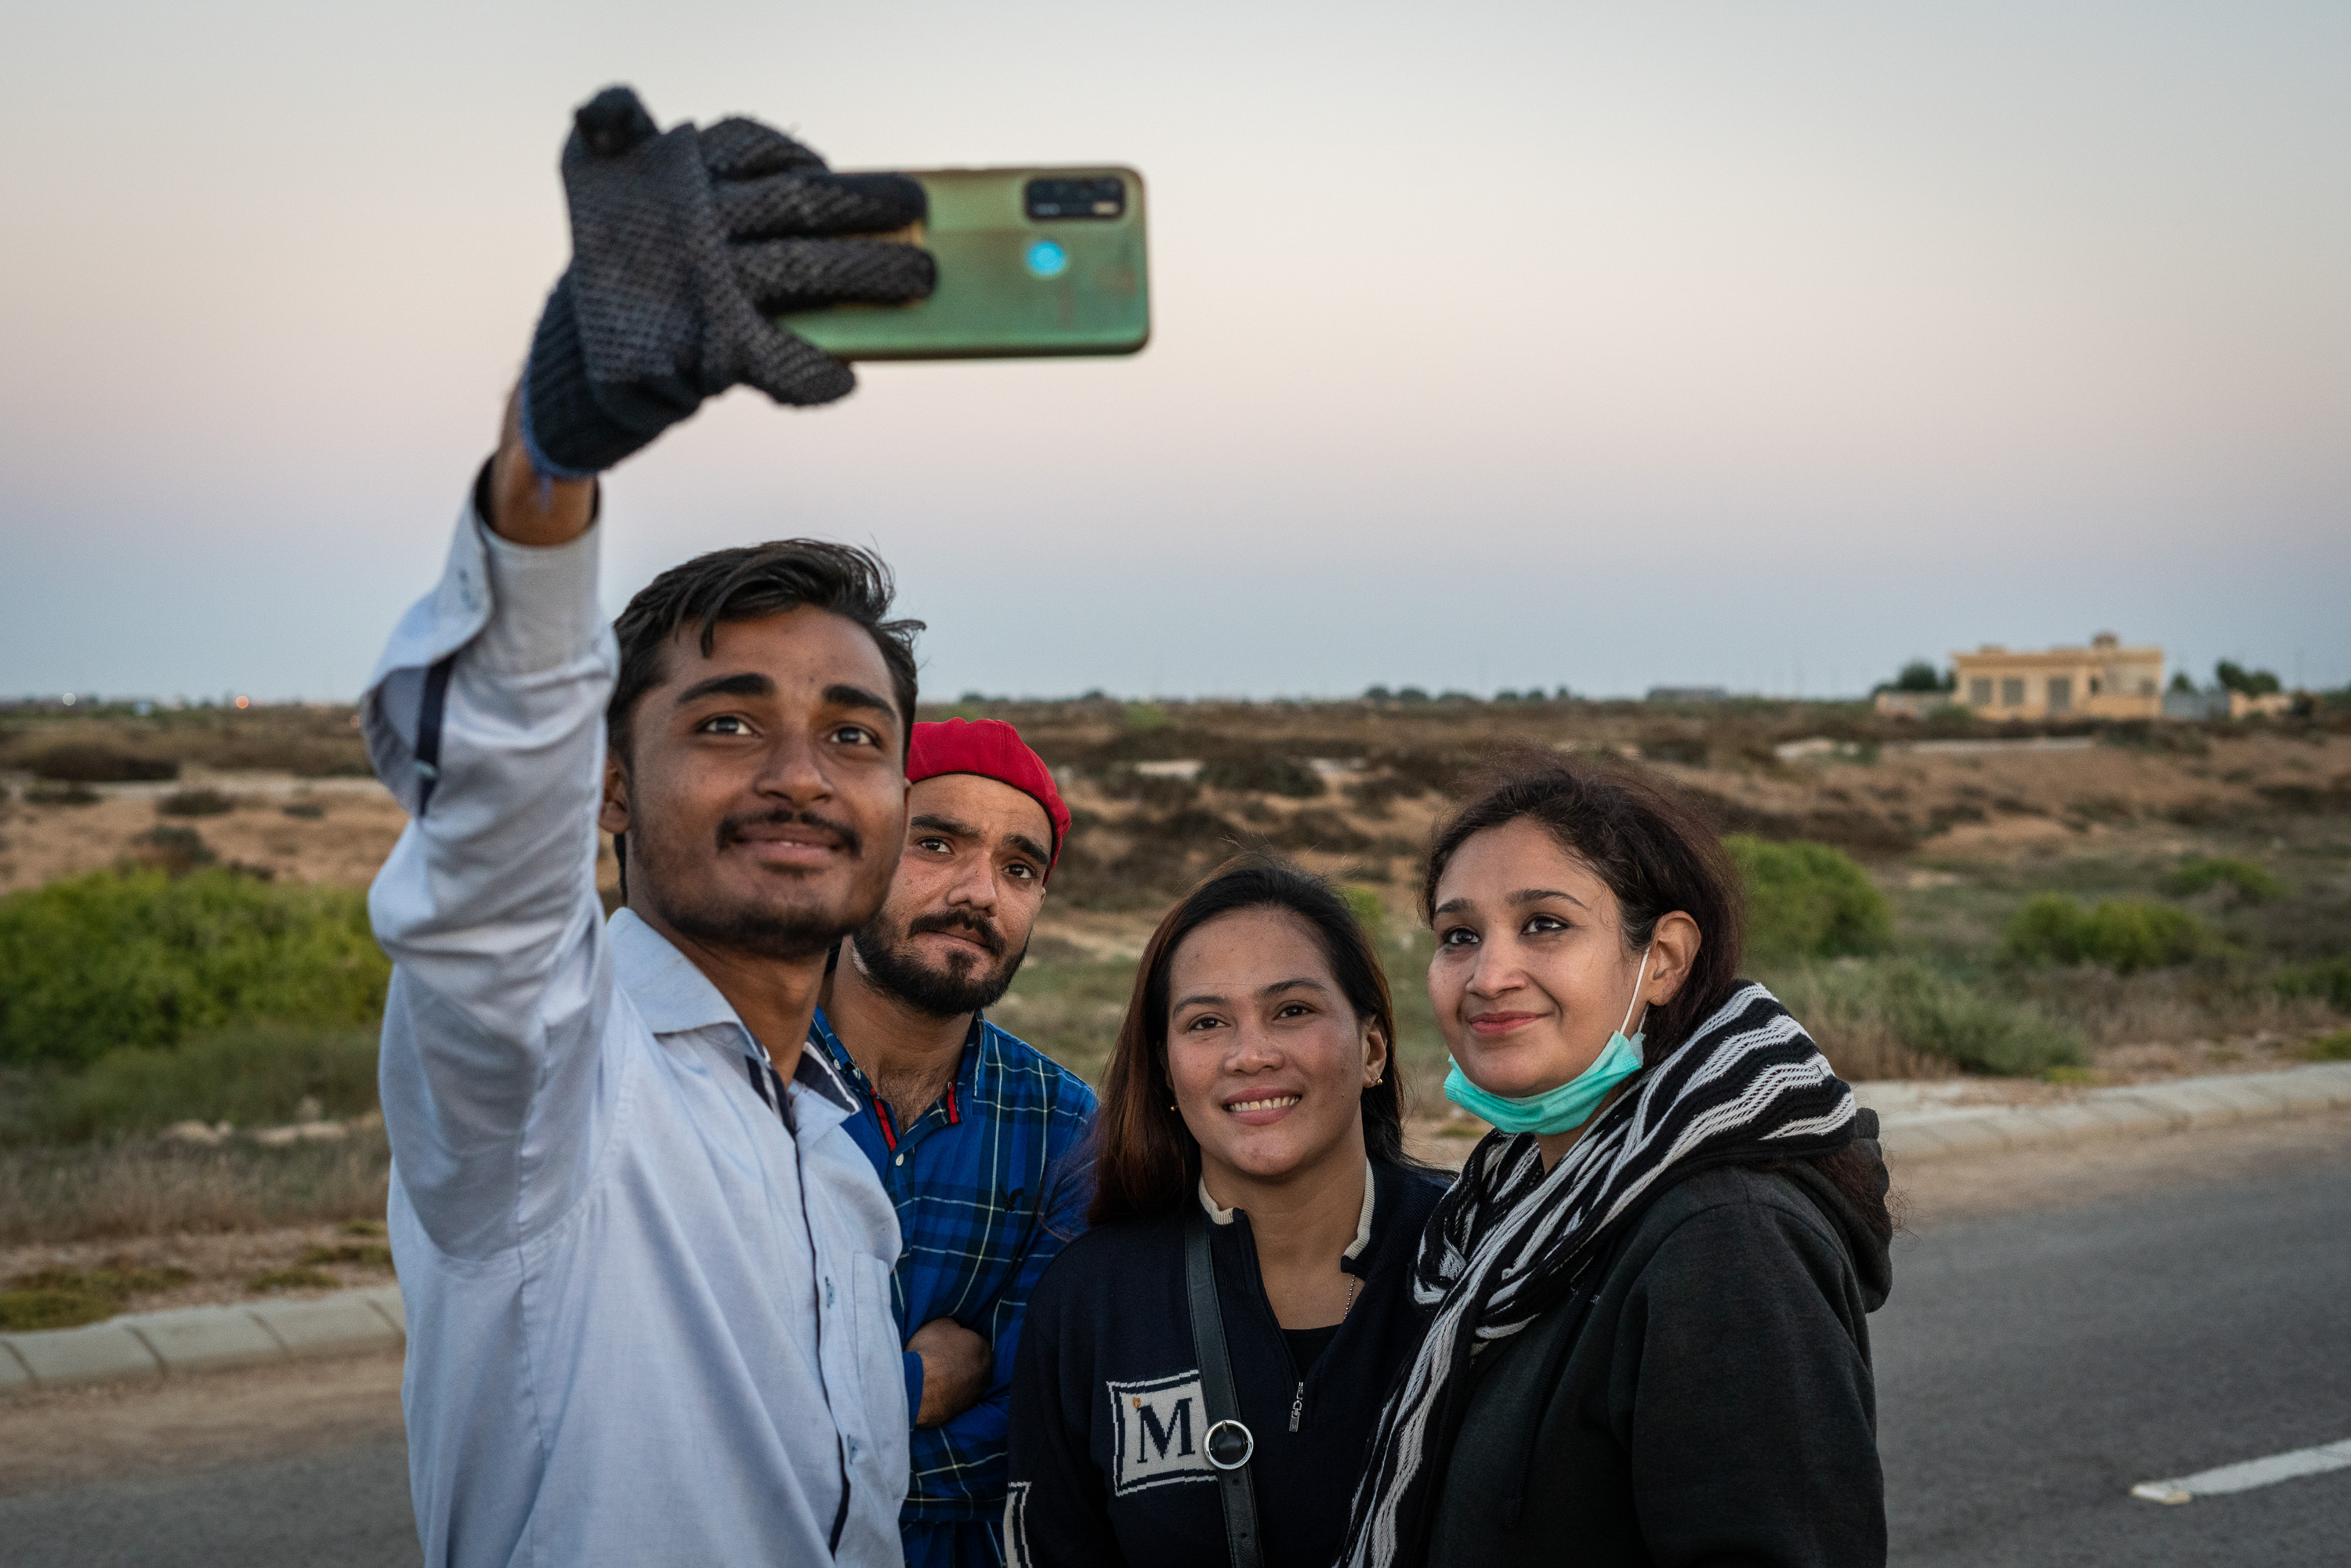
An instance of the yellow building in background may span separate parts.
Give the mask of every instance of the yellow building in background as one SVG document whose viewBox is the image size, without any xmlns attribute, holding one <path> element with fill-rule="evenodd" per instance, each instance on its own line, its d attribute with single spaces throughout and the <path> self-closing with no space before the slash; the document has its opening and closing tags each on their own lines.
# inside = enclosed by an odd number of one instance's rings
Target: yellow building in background
<svg viewBox="0 0 2351 1568">
<path fill-rule="evenodd" d="M 2070 717 L 2150 718 L 2161 716 L 2165 658 L 2159 646 L 2125 647 L 2112 632 L 2100 632 L 2087 647 L 2061 647 L 2037 652 L 2013 652 L 1993 645 L 1952 656 L 1957 688 L 1945 698 L 1987 718 L 2038 720 Z"/>
</svg>

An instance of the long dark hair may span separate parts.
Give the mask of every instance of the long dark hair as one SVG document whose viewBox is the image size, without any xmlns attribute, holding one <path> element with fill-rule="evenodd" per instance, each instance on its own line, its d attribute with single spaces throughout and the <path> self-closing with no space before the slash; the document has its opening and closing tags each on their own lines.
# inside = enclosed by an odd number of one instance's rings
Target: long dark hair
<svg viewBox="0 0 2351 1568">
<path fill-rule="evenodd" d="M 1270 856 L 1252 852 L 1230 860 L 1197 885 L 1164 917 L 1146 946 L 1105 1080 L 1094 1130 L 1096 1186 L 1089 1220 L 1096 1226 L 1180 1211 L 1200 1176 L 1199 1146 L 1176 1111 L 1165 1058 L 1171 967 L 1175 953 L 1186 938 L 1212 919 L 1248 909 L 1276 909 L 1296 915 L 1314 932 L 1335 981 L 1359 1019 L 1376 1023 L 1389 1051 L 1389 1067 L 1380 1082 L 1362 1090 L 1361 1103 L 1366 1152 L 1377 1163 L 1411 1166 L 1403 1147 L 1404 1097 L 1395 1061 L 1396 1038 L 1390 990 L 1373 945 L 1343 899 L 1325 880 Z"/>
<path fill-rule="evenodd" d="M 1655 774 L 1622 763 L 1570 758 L 1544 747 L 1525 744 L 1505 749 L 1472 779 L 1463 803 L 1436 830 L 1422 888 L 1423 913 L 1433 924 L 1438 883 L 1451 859 L 1473 834 L 1524 819 L 1535 822 L 1607 884 L 1618 902 L 1621 939 L 1631 948 L 1646 946 L 1660 918 L 1670 912 L 1687 913 L 1698 927 L 1701 946 L 1689 975 L 1672 1001 L 1648 1014 L 1644 1048 L 1648 1063 L 1663 1061 L 1737 990 L 1746 914 L 1740 881 L 1713 824 L 1681 793 Z M 1882 1239 L 1894 1231 L 1880 1166 L 1850 1146 L 1811 1160 Z"/>
</svg>

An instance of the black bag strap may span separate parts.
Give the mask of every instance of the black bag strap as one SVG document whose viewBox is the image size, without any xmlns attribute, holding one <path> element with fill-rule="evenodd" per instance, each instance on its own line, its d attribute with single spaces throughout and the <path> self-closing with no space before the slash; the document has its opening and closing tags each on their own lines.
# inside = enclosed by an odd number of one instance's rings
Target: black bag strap
<svg viewBox="0 0 2351 1568">
<path fill-rule="evenodd" d="M 1241 1422 L 1218 1302 L 1207 1218 L 1195 1197 L 1188 1202 L 1185 1229 L 1185 1260 L 1188 1311 L 1196 1354 L 1199 1360 L 1207 1429 L 1202 1447 L 1217 1479 L 1231 1568 L 1260 1568 L 1261 1562 L 1253 1483 L 1249 1467 L 1254 1449 L 1254 1434 Z"/>
</svg>

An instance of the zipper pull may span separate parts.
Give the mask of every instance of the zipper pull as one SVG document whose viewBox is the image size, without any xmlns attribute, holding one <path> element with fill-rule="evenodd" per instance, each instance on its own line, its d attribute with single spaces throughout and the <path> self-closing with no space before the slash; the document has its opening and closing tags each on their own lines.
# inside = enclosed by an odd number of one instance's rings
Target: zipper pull
<svg viewBox="0 0 2351 1568">
<path fill-rule="evenodd" d="M 1290 1412 L 1289 1429 L 1291 1433 L 1299 1432 L 1301 1426 L 1305 1385 L 1302 1379 L 1298 1385 Z"/>
</svg>

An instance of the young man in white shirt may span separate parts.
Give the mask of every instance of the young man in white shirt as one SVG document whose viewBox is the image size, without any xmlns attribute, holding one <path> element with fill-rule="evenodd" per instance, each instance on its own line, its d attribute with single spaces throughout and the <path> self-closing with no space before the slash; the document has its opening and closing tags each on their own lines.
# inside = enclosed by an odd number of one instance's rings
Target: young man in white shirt
<svg viewBox="0 0 2351 1568">
<path fill-rule="evenodd" d="M 920 189 L 893 177 L 835 177 L 804 147 L 745 120 L 659 133 L 632 94 L 612 89 L 580 110 L 562 165 L 573 218 L 574 259 L 549 303 L 496 454 L 476 480 L 438 588 L 403 618 L 371 682 L 363 712 L 372 758 L 413 819 L 371 892 L 376 933 L 395 961 L 380 1075 L 394 1162 L 390 1222 L 411 1339 L 403 1396 L 420 1534 L 428 1563 L 898 1563 L 909 1420 L 890 1281 L 901 1239 L 891 1203 L 844 1124 L 859 1104 L 822 1051 L 805 1049 L 830 951 L 882 905 L 901 852 L 917 623 L 891 620 L 888 570 L 866 552 L 800 539 L 716 553 L 664 573 L 607 629 L 598 608 L 595 476 L 737 382 L 801 404 L 841 396 L 850 372 L 766 319 L 791 303 L 920 298 L 932 276 L 920 250 L 832 236 L 892 229 L 921 214 Z M 625 907 L 605 923 L 593 876 L 599 824 L 622 849 Z M 944 1344 L 985 1375 L 987 1345 Z"/>
</svg>

